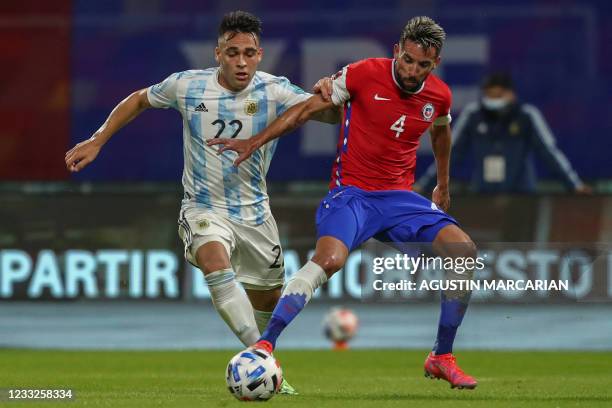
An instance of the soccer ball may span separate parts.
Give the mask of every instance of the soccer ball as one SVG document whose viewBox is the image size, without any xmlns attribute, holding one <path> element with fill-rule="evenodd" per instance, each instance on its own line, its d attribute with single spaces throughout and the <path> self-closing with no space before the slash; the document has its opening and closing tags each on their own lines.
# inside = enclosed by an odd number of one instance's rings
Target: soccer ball
<svg viewBox="0 0 612 408">
<path fill-rule="evenodd" d="M 348 341 L 353 338 L 356 333 L 358 326 L 358 318 L 350 309 L 344 308 L 332 308 L 324 318 L 323 323 L 323 328 L 325 336 L 330 340 L 334 342 L 337 348 L 345 348 Z"/>
<path fill-rule="evenodd" d="M 232 358 L 227 366 L 226 375 L 226 380 L 228 388 L 231 394 L 239 400 L 246 401 L 267 400 L 271 398 L 279 391 L 282 381 L 282 369 L 272 355 L 263 350 L 255 350 L 249 349 L 239 353 Z"/>
</svg>

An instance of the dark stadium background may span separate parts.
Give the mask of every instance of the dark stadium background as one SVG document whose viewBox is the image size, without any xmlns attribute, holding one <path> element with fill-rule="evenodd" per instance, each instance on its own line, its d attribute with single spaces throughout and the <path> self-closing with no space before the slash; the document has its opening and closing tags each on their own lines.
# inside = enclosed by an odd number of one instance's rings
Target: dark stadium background
<svg viewBox="0 0 612 408">
<path fill-rule="evenodd" d="M 65 180 L 70 178 L 56 154 L 93 133 L 114 105 L 133 90 L 159 82 L 173 72 L 208 66 L 211 61 L 219 19 L 227 10 L 242 8 L 260 15 L 264 24 L 263 47 L 267 50 L 262 67 L 289 78 L 309 91 L 319 73 L 330 74 L 346 63 L 367 56 L 389 56 L 407 17 L 422 14 L 434 16 L 446 29 L 449 39 L 440 72 L 455 92 L 454 116 L 473 96 L 483 75 L 494 70 L 506 70 L 514 76 L 521 99 L 540 107 L 551 126 L 559 144 L 581 176 L 588 180 L 612 179 L 612 165 L 609 159 L 612 97 L 611 6 L 605 2 L 587 1 L 500 1 L 382 1 L 378 2 L 272 1 L 138 1 L 112 0 L 101 2 L 84 1 L 27 1 L 2 1 L 3 40 L 2 67 L 3 88 L 0 113 L 2 127 L 0 177 L 9 180 Z M 95 165 L 74 179 L 102 181 L 177 181 L 182 169 L 181 131 L 176 113 L 148 112 L 111 142 Z M 335 139 L 329 135 L 322 144 L 303 140 L 303 131 L 281 142 L 268 178 L 273 181 L 323 180 L 328 177 Z M 426 147 L 420 156 L 419 173 L 432 159 Z M 327 51 L 315 48 L 318 41 L 326 42 L 331 49 Z"/>
</svg>

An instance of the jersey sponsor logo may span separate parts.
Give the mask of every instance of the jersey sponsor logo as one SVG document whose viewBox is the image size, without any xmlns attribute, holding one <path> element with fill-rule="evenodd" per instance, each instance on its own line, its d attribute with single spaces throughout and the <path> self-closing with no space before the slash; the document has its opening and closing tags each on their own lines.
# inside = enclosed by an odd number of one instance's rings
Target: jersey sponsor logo
<svg viewBox="0 0 612 408">
<path fill-rule="evenodd" d="M 423 106 L 422 110 L 422 114 L 423 118 L 427 121 L 431 121 L 433 117 L 435 111 L 434 107 L 431 103 L 427 103 Z"/>
<path fill-rule="evenodd" d="M 390 101 L 391 99 L 389 98 L 381 97 L 377 94 L 375 94 L 374 99 L 374 100 L 385 101 Z"/>
<path fill-rule="evenodd" d="M 245 100 L 244 110 L 247 115 L 254 116 L 258 111 L 258 102 L 254 100 Z"/>
</svg>

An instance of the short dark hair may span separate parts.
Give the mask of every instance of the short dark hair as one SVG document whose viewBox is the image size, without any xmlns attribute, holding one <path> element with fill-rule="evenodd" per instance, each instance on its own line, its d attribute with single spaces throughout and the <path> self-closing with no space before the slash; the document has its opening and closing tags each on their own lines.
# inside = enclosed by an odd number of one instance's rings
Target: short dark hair
<svg viewBox="0 0 612 408">
<path fill-rule="evenodd" d="M 500 87 L 504 89 L 510 90 L 514 90 L 514 84 L 511 75 L 505 72 L 496 72 L 490 74 L 485 77 L 482 83 L 481 88 L 486 89 L 494 87 Z"/>
<path fill-rule="evenodd" d="M 227 32 L 232 33 L 228 39 L 230 39 L 238 33 L 248 33 L 252 34 L 259 40 L 262 31 L 260 19 L 252 14 L 241 10 L 237 10 L 225 14 L 220 24 L 218 32 L 219 37 L 223 37 Z"/>
<path fill-rule="evenodd" d="M 400 37 L 400 47 L 403 47 L 404 41 L 409 40 L 418 44 L 425 50 L 427 50 L 432 47 L 436 50 L 436 55 L 440 54 L 444 42 L 446 38 L 446 34 L 443 28 L 432 19 L 430 17 L 422 16 L 414 17 L 408 21 L 403 30 Z"/>
</svg>

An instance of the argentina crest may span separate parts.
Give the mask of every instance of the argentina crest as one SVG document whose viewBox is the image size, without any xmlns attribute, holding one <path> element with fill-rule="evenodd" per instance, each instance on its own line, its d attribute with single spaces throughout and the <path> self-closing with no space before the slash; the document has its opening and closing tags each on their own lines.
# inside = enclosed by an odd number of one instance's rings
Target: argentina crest
<svg viewBox="0 0 612 408">
<path fill-rule="evenodd" d="M 244 110 L 247 115 L 254 116 L 258 111 L 258 102 L 255 100 L 245 100 Z"/>
</svg>

